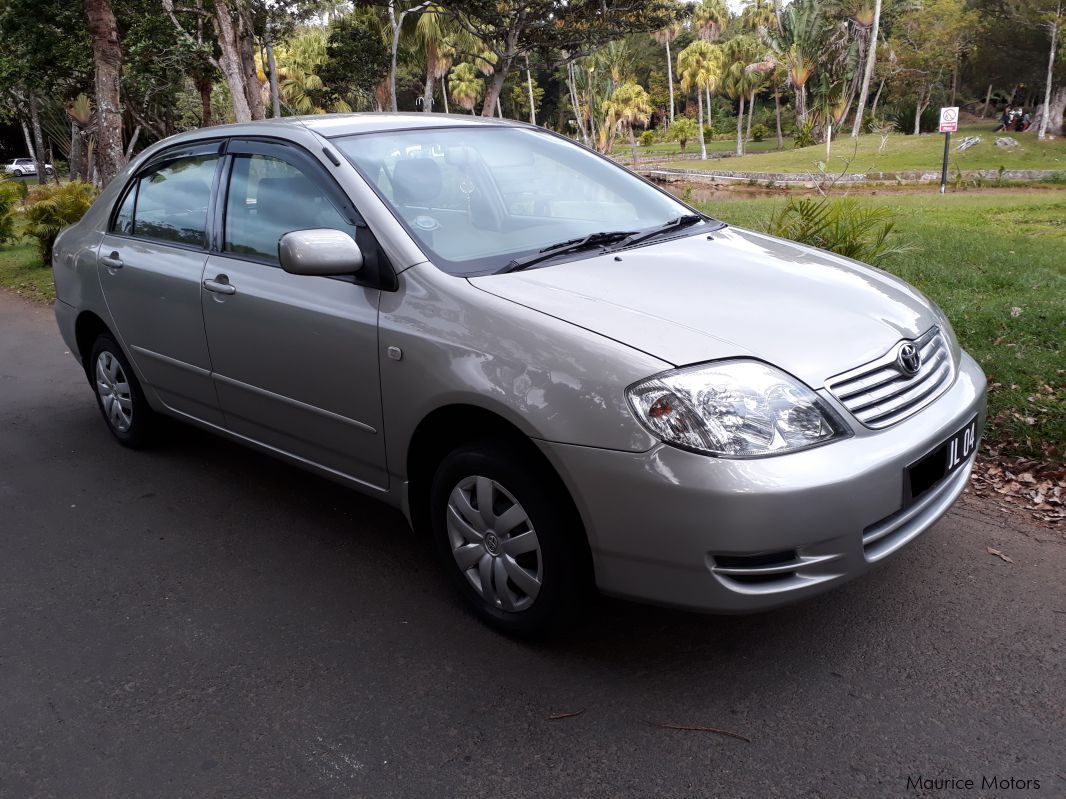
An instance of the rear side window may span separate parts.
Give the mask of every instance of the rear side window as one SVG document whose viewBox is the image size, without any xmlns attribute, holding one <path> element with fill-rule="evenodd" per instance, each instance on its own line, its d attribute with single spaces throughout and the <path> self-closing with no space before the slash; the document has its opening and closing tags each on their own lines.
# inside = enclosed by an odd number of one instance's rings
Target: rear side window
<svg viewBox="0 0 1066 799">
<path fill-rule="evenodd" d="M 355 239 L 357 230 L 334 206 L 323 189 L 306 173 L 286 161 L 269 156 L 256 154 L 236 156 L 233 164 L 226 204 L 224 251 L 274 263 L 278 263 L 278 242 L 283 235 L 294 230 L 325 228 L 341 230 Z"/>
<path fill-rule="evenodd" d="M 212 179 L 219 160 L 216 154 L 182 158 L 166 162 L 140 176 L 124 201 L 115 219 L 114 232 L 148 239 L 203 248 L 207 243 L 207 219 L 211 196 Z"/>
</svg>

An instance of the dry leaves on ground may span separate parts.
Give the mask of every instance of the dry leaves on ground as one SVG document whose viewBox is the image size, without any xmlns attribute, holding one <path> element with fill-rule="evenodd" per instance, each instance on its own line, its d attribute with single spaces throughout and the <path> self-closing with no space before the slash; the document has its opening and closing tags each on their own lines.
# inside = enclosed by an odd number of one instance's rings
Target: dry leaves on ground
<svg viewBox="0 0 1066 799">
<path fill-rule="evenodd" d="M 1034 520 L 1050 526 L 1061 524 L 1066 518 L 1066 463 L 1050 461 L 1042 461 L 1026 458 L 1010 458 L 1002 456 L 996 449 L 990 448 L 987 454 L 978 459 L 971 480 L 971 490 L 974 495 L 996 500 L 1001 506 L 1025 510 Z"/>
</svg>

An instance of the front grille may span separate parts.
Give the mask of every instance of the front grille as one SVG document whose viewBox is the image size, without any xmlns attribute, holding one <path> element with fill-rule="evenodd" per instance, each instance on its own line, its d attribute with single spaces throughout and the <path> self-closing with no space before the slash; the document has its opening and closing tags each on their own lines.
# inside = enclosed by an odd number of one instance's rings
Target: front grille
<svg viewBox="0 0 1066 799">
<path fill-rule="evenodd" d="M 902 340 L 884 356 L 874 361 L 830 379 L 825 386 L 864 426 L 877 429 L 890 426 L 913 414 L 937 398 L 951 383 L 954 368 L 946 340 L 938 327 L 933 327 L 912 342 Z M 900 348 L 909 343 L 916 344 L 921 354 L 920 368 L 915 375 L 906 375 L 896 363 Z"/>
</svg>

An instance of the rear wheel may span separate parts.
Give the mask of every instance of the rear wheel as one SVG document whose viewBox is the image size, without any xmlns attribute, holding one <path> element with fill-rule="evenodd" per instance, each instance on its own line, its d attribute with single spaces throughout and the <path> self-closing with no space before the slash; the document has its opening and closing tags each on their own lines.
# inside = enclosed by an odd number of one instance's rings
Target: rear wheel
<svg viewBox="0 0 1066 799">
<path fill-rule="evenodd" d="M 98 408 L 112 433 L 121 444 L 133 448 L 139 448 L 149 445 L 153 439 L 158 420 L 156 415 L 149 406 L 130 364 L 115 340 L 109 334 L 101 334 L 95 341 L 90 358 L 90 379 L 95 391 Z"/>
<path fill-rule="evenodd" d="M 511 634 L 529 636 L 544 634 L 574 618 L 579 606 L 584 573 L 583 530 L 558 482 L 518 447 L 506 447 L 496 442 L 484 442 L 456 448 L 442 462 L 433 481 L 431 500 L 434 537 L 439 556 L 453 583 L 476 614 L 493 627 Z"/>
</svg>

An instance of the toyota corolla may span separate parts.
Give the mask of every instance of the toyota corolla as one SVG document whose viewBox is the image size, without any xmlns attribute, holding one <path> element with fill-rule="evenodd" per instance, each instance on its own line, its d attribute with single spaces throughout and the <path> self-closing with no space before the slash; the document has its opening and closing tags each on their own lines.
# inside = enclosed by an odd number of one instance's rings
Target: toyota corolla
<svg viewBox="0 0 1066 799">
<path fill-rule="evenodd" d="M 985 379 L 938 308 L 917 290 L 884 272 L 833 254 L 732 226 L 708 217 L 611 161 L 545 130 L 501 120 L 421 114 L 370 114 L 291 119 L 203 129 L 159 142 L 137 157 L 54 247 L 58 327 L 87 376 L 106 425 L 120 443 L 137 448 L 150 442 L 162 415 L 203 427 L 389 501 L 431 538 L 458 591 L 481 618 L 510 633 L 537 633 L 571 616 L 586 587 L 645 601 L 712 612 L 753 612 L 808 597 L 868 571 L 930 527 L 964 490 L 985 420 Z"/>
</svg>

